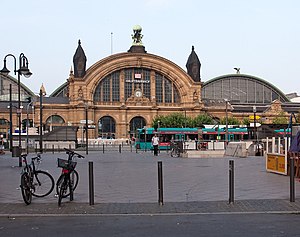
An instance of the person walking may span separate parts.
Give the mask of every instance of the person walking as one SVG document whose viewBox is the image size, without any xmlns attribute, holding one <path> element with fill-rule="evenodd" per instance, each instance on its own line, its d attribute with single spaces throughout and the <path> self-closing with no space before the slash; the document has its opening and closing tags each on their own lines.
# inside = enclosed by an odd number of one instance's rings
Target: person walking
<svg viewBox="0 0 300 237">
<path fill-rule="evenodd" d="M 154 156 L 158 156 L 158 151 L 159 141 L 159 137 L 157 137 L 157 134 L 153 134 L 155 135 L 152 137 L 152 144 L 154 151 Z"/>
<path fill-rule="evenodd" d="M 4 149 L 4 141 L 3 134 L 1 134 L 0 137 L 0 155 L 1 155 L 5 154 Z"/>
</svg>

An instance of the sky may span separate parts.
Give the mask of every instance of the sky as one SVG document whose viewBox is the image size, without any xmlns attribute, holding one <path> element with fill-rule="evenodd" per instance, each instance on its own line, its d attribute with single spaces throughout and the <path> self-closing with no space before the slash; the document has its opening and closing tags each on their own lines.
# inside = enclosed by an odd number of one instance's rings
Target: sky
<svg viewBox="0 0 300 237">
<path fill-rule="evenodd" d="M 29 67 L 33 75 L 29 78 L 22 77 L 21 82 L 31 89 L 34 93 L 38 93 L 40 87 L 43 83 L 48 96 L 68 79 L 79 38 L 87 58 L 87 68 L 104 58 L 115 53 L 127 52 L 132 43 L 131 35 L 133 26 L 138 25 L 142 26 L 143 43 L 148 53 L 158 55 L 167 59 L 178 65 L 186 71 L 186 63 L 193 45 L 201 63 L 201 80 L 205 82 L 216 77 L 227 74 L 235 73 L 234 67 L 239 67 L 241 73 L 258 77 L 269 82 L 286 94 L 296 92 L 300 96 L 300 85 L 299 81 L 300 73 L 300 0 L 212 0 L 208 1 L 198 0 L 115 0 L 111 1 L 103 0 L 3 0 L 1 4 L 0 19 L 1 24 L 0 47 L 0 65 L 2 69 L 4 56 L 10 53 L 18 57 L 23 52 L 29 61 Z M 7 58 L 7 68 L 13 72 L 13 60 Z"/>
</svg>

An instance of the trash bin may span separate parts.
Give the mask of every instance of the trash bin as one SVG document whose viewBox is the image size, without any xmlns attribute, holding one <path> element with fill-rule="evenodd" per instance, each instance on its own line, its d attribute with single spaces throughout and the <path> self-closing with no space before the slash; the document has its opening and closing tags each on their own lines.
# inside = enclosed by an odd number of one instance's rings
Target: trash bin
<svg viewBox="0 0 300 237">
<path fill-rule="evenodd" d="M 21 154 L 20 150 L 21 152 L 21 149 L 17 146 L 13 146 L 12 149 L 12 157 L 19 157 Z"/>
</svg>

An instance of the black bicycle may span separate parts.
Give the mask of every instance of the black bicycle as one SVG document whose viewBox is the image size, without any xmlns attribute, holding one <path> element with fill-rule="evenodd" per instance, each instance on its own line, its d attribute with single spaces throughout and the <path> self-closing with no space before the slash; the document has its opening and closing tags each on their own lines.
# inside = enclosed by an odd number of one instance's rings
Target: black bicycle
<svg viewBox="0 0 300 237">
<path fill-rule="evenodd" d="M 68 159 L 66 160 L 58 158 L 57 160 L 58 164 L 58 167 L 62 168 L 62 172 L 56 183 L 56 190 L 58 197 L 58 204 L 60 207 L 62 200 L 62 198 L 65 198 L 69 196 L 72 201 L 73 197 L 73 193 L 77 186 L 79 181 L 79 175 L 75 168 L 77 164 L 78 163 L 72 160 L 75 158 L 83 158 L 85 157 L 69 149 L 65 148 Z"/>
<path fill-rule="evenodd" d="M 31 162 L 32 163 L 28 164 L 27 159 L 27 154 L 22 154 L 21 157 L 25 164 L 25 166 L 22 170 L 21 175 L 21 184 L 20 186 L 24 202 L 28 205 L 30 204 L 32 200 L 32 196 L 39 197 L 44 197 L 48 195 L 53 191 L 54 187 L 54 180 L 52 176 L 47 172 L 42 170 L 39 170 L 38 167 L 41 162 L 41 157 L 39 154 L 35 157 L 31 158 Z"/>
<path fill-rule="evenodd" d="M 178 143 L 174 142 L 172 142 L 171 145 L 171 157 L 180 157 L 180 148 Z"/>
</svg>

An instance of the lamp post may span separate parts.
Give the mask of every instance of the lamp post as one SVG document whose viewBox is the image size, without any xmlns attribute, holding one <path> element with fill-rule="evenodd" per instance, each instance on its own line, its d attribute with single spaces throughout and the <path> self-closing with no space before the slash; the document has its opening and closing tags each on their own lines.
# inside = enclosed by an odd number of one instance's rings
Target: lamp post
<svg viewBox="0 0 300 237">
<path fill-rule="evenodd" d="M 12 151 L 12 144 L 13 146 L 12 142 L 13 144 L 12 133 L 13 133 L 12 128 L 13 130 L 12 121 L 12 86 L 10 83 L 9 92 L 9 106 L 10 122 L 10 132 L 9 136 L 10 140 L 10 151 Z"/>
<path fill-rule="evenodd" d="M 228 99 L 225 99 L 226 105 L 225 109 L 226 117 L 226 124 L 225 139 L 225 148 L 227 148 L 228 140 Z"/>
<path fill-rule="evenodd" d="M 29 151 L 28 147 L 29 139 L 28 131 L 29 123 L 29 117 L 28 112 L 29 108 L 33 103 L 33 101 L 29 101 L 31 102 L 27 104 L 26 117 L 26 152 L 28 155 Z"/>
<path fill-rule="evenodd" d="M 28 60 L 24 53 L 21 53 L 19 56 L 19 69 L 17 69 L 16 57 L 12 54 L 7 54 L 4 59 L 4 66 L 2 70 L 0 72 L 1 73 L 5 75 L 7 75 L 11 72 L 7 69 L 6 64 L 6 58 L 9 57 L 13 57 L 14 61 L 14 71 L 15 75 L 18 74 L 18 105 L 17 114 L 18 118 L 19 136 L 19 152 L 18 150 L 19 156 L 19 167 L 22 167 L 22 160 L 21 155 L 22 151 L 21 140 L 21 109 L 20 90 L 20 79 L 21 75 L 23 75 L 27 78 L 29 78 L 32 74 L 29 69 L 28 66 Z"/>
<path fill-rule="evenodd" d="M 85 107 L 85 129 L 86 135 L 85 133 L 86 137 L 86 154 L 88 154 L 88 105 L 86 102 Z"/>
<path fill-rule="evenodd" d="M 43 96 L 47 95 L 46 94 L 45 89 L 44 91 L 43 85 L 40 89 L 39 95 L 40 99 L 40 121 L 39 138 L 39 145 L 40 153 L 43 153 Z"/>
<path fill-rule="evenodd" d="M 254 120 L 254 134 L 255 142 L 257 145 L 257 136 L 256 121 L 256 106 L 253 106 Z"/>
</svg>

